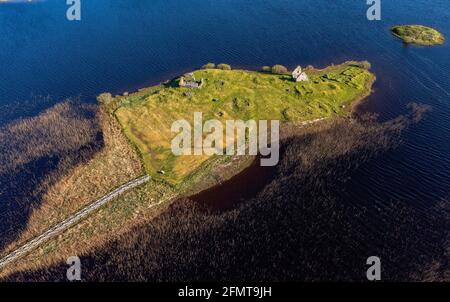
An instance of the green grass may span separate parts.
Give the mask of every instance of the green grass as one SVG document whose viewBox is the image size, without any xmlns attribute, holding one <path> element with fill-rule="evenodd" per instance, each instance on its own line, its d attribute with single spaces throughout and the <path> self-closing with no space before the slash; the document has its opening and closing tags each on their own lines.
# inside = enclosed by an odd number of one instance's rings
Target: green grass
<svg viewBox="0 0 450 302">
<path fill-rule="evenodd" d="M 444 35 L 438 31 L 432 28 L 426 26 L 418 25 L 398 25 L 400 26 L 395 26 L 391 28 L 393 35 L 401 39 L 406 43 L 410 43 L 415 44 L 427 46 L 443 44 L 445 41 Z"/>
<path fill-rule="evenodd" d="M 297 83 L 293 81 L 290 75 L 276 75 L 268 73 L 239 70 L 227 70 L 209 69 L 194 71 L 195 77 L 205 81 L 204 88 L 197 90 L 177 87 L 175 81 L 148 88 L 127 96 L 117 97 L 114 101 L 115 113 L 127 136 L 137 147 L 141 153 L 147 172 L 156 179 L 162 179 L 172 184 L 178 184 L 193 177 L 194 173 L 201 173 L 211 160 L 216 160 L 206 156 L 174 156 L 171 151 L 171 141 L 175 134 L 170 132 L 173 121 L 184 119 L 193 123 L 193 112 L 203 112 L 203 120 L 214 119 L 222 121 L 233 119 L 250 120 L 279 120 L 283 122 L 298 122 L 337 115 L 347 115 L 352 104 L 369 94 L 375 76 L 367 70 L 362 62 L 347 62 L 321 70 L 311 69 L 307 71 L 310 81 Z M 166 175 L 160 175 L 156 172 L 163 169 Z M 329 79 L 323 78 L 326 73 Z"/>
</svg>

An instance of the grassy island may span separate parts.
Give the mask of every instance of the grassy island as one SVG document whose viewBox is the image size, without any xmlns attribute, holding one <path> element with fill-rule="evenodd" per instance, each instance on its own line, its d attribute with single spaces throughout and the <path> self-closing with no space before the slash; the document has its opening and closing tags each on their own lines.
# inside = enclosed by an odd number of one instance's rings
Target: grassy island
<svg viewBox="0 0 450 302">
<path fill-rule="evenodd" d="M 406 43 L 410 44 L 414 44 L 427 46 L 438 45 L 443 44 L 445 40 L 444 35 L 435 29 L 426 26 L 418 25 L 401 25 L 390 28 L 393 35 L 401 39 Z"/>
<path fill-rule="evenodd" d="M 192 123 L 194 112 L 203 112 L 203 120 L 216 119 L 223 122 L 227 120 L 279 120 L 283 122 L 299 122 L 336 115 L 347 115 L 354 103 L 370 94 L 375 77 L 369 70 L 370 66 L 369 62 L 347 62 L 340 65 L 334 65 L 321 70 L 310 68 L 304 69 L 309 81 L 296 82 L 290 74 L 276 74 L 265 72 L 239 70 L 205 69 L 194 71 L 193 75 L 203 83 L 199 89 L 192 89 L 178 86 L 181 78 L 153 87 L 143 89 L 136 93 L 117 97 L 110 101 L 109 105 L 123 128 L 125 134 L 140 152 L 147 172 L 155 178 L 164 180 L 174 184 L 185 182 L 190 177 L 200 171 L 204 174 L 208 160 L 213 159 L 206 156 L 174 156 L 171 151 L 171 141 L 176 134 L 171 132 L 171 126 L 174 121 L 184 119 Z M 164 175 L 157 172 L 164 169 Z"/>
<path fill-rule="evenodd" d="M 72 138 L 72 129 L 87 129 L 80 132 L 84 139 L 89 132 L 94 140 L 97 136 L 97 130 L 101 130 L 104 146 L 85 162 L 77 164 L 74 168 L 62 166 L 55 176 L 59 178 L 53 184 L 46 180 L 42 186 L 47 192 L 43 198 L 41 208 L 35 210 L 29 220 L 27 227 L 18 238 L 2 251 L 2 257 L 36 237 L 118 186 L 142 174 L 144 165 L 147 173 L 153 176 L 151 181 L 122 195 L 72 228 L 46 242 L 19 261 L 0 271 L 0 277 L 22 270 L 31 270 L 64 262 L 70 255 L 85 254 L 126 232 L 133 230 L 134 226 L 154 218 L 174 200 L 181 196 L 202 190 L 228 179 L 253 162 L 254 158 L 250 156 L 236 157 L 221 156 L 205 157 L 173 157 L 169 145 L 174 134 L 170 132 L 172 121 L 183 118 L 191 121 L 194 111 L 202 111 L 205 119 L 279 119 L 285 122 L 298 122 L 335 115 L 348 115 L 353 105 L 370 93 L 375 76 L 368 71 L 370 65 L 366 62 L 347 62 L 340 65 L 328 67 L 322 70 L 308 68 L 304 70 L 309 81 L 295 82 L 289 73 L 275 74 L 270 72 L 287 71 L 277 68 L 265 68 L 265 72 L 236 70 L 205 68 L 194 72 L 195 78 L 200 80 L 201 88 L 196 89 L 179 87 L 180 78 L 130 94 L 113 98 L 109 93 L 98 98 L 104 105 L 98 113 L 98 121 L 84 120 L 76 115 L 69 105 L 58 106 L 36 119 L 26 120 L 21 127 L 15 126 L 29 142 L 30 133 L 24 127 L 37 132 L 31 136 L 41 138 L 48 128 L 61 127 L 65 130 L 54 140 L 59 144 L 67 144 L 65 139 Z M 157 173 L 162 168 L 167 172 L 163 175 Z"/>
</svg>

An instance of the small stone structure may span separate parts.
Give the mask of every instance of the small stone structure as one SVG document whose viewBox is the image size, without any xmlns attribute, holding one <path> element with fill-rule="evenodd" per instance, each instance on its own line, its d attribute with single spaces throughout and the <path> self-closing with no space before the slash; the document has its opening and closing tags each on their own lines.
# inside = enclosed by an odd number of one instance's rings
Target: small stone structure
<svg viewBox="0 0 450 302">
<path fill-rule="evenodd" d="M 306 73 L 304 72 L 302 72 L 298 78 L 295 80 L 298 82 L 305 81 L 309 81 L 309 79 Z"/>
<path fill-rule="evenodd" d="M 200 81 L 196 80 L 196 79 L 193 73 L 188 73 L 181 77 L 179 82 L 179 86 L 182 87 L 194 89 L 198 89 L 202 88 L 204 82 L 202 78 Z"/>
<path fill-rule="evenodd" d="M 293 79 L 297 82 L 306 81 L 310 80 L 309 79 L 307 75 L 303 70 L 302 72 L 302 68 L 303 67 L 299 66 L 292 72 L 292 75 Z"/>
<path fill-rule="evenodd" d="M 300 75 L 302 73 L 302 69 L 301 66 L 297 66 L 297 67 L 292 73 L 292 77 L 295 79 L 297 79 Z"/>
</svg>

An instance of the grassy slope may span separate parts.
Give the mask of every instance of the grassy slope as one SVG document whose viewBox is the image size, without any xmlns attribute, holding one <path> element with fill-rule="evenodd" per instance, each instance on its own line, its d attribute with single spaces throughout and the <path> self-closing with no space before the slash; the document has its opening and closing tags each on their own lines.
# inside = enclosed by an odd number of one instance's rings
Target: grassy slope
<svg viewBox="0 0 450 302">
<path fill-rule="evenodd" d="M 351 61 L 343 64 L 320 70 L 311 69 L 307 71 L 310 81 L 298 83 L 294 82 L 290 75 L 279 75 L 257 72 L 238 70 L 227 71 L 212 69 L 194 71 L 196 78 L 205 80 L 205 86 L 199 90 L 175 87 L 168 83 L 139 92 L 119 99 L 121 105 L 115 113 L 127 136 L 140 150 L 148 173 L 156 178 L 163 178 L 174 185 L 192 177 L 193 173 L 203 168 L 202 164 L 209 158 L 205 156 L 189 156 L 173 157 L 170 147 L 171 141 L 175 134 L 170 131 L 173 122 L 182 119 L 192 122 L 194 112 L 203 112 L 203 120 L 216 119 L 223 121 L 230 119 L 278 120 L 286 122 L 296 122 L 331 116 L 335 114 L 347 114 L 349 105 L 370 93 L 371 85 L 375 77 L 367 70 L 358 66 Z M 162 168 L 166 173 L 163 177 L 156 173 Z M 330 79 L 321 78 L 324 74 L 328 74 Z"/>
<path fill-rule="evenodd" d="M 420 25 L 398 25 L 400 26 L 395 26 L 391 28 L 392 33 L 397 37 L 403 40 L 404 42 L 427 46 L 443 44 L 445 40 L 444 35 L 432 28 Z"/>
</svg>

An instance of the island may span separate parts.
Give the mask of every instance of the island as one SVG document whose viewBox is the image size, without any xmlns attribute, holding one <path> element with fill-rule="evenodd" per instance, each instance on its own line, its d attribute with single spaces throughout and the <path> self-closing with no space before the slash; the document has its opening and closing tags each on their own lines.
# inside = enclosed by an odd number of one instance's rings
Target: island
<svg viewBox="0 0 450 302">
<path fill-rule="evenodd" d="M 188 185 L 194 177 L 198 183 L 203 178 L 208 178 L 209 168 L 217 165 L 217 161 L 231 161 L 231 157 L 223 156 L 188 155 L 176 156 L 171 152 L 171 141 L 175 135 L 171 130 L 172 123 L 177 120 L 193 121 L 194 112 L 202 112 L 204 120 L 216 119 L 224 123 L 228 120 L 278 120 L 282 123 L 300 123 L 330 117 L 334 115 L 342 116 L 350 114 L 353 105 L 370 94 L 375 75 L 369 71 L 371 63 L 349 61 L 342 64 L 329 66 L 323 69 L 297 67 L 292 73 L 279 64 L 271 68 L 265 67 L 260 71 L 232 70 L 230 66 L 225 64 L 207 64 L 203 68 L 156 86 L 143 89 L 135 93 L 127 93 L 113 98 L 109 95 L 102 95 L 99 99 L 117 119 L 122 127 L 125 135 L 140 153 L 146 172 L 154 179 L 160 179 L 172 185 L 184 184 Z"/>
<path fill-rule="evenodd" d="M 79 217 L 94 205 L 105 200 L 120 191 L 115 200 L 89 215 L 75 227 L 66 230 L 63 236 L 54 236 L 20 260 L 0 270 L 0 278 L 13 272 L 32 269 L 37 265 L 66 261 L 67 257 L 81 250 L 88 251 L 108 243 L 112 238 L 155 216 L 166 206 L 185 196 L 190 196 L 231 178 L 255 162 L 255 156 L 183 156 L 174 156 L 170 144 L 174 135 L 171 131 L 172 122 L 181 119 L 192 120 L 194 112 L 203 112 L 204 120 L 212 118 L 222 121 L 232 119 L 277 120 L 281 121 L 280 133 L 308 125 L 311 131 L 319 130 L 324 125 L 309 123 L 323 118 L 346 117 L 351 114 L 353 106 L 370 94 L 375 75 L 370 72 L 370 63 L 351 61 L 321 69 L 297 66 L 291 73 L 283 66 L 263 67 L 261 71 L 234 70 L 227 64 L 208 64 L 203 68 L 158 85 L 113 97 L 111 93 L 103 93 L 97 98 L 101 104 L 97 113 L 98 118 L 88 125 L 83 119 L 73 118 L 74 112 L 70 103 L 65 103 L 43 113 L 38 120 L 25 120 L 27 126 L 41 134 L 46 129 L 39 126 L 43 119 L 56 127 L 71 129 L 82 122 L 82 129 L 93 129 L 92 139 L 98 138 L 96 127 L 100 127 L 103 146 L 86 161 L 67 172 L 63 170 L 42 202 L 43 206 L 35 210 L 29 219 L 27 229 L 5 249 L 2 256 L 16 255 L 19 248 L 27 245 L 39 234 L 44 234 L 58 225 L 65 225 L 70 217 Z M 140 179 L 149 180 L 123 193 L 123 187 L 134 183 Z M 62 132 L 61 137 L 69 136 Z"/>
<path fill-rule="evenodd" d="M 391 31 L 393 35 L 399 38 L 408 44 L 414 44 L 426 46 L 439 45 L 443 44 L 445 41 L 444 35 L 435 29 L 426 26 L 420 25 L 400 25 L 391 27 Z"/>
</svg>

